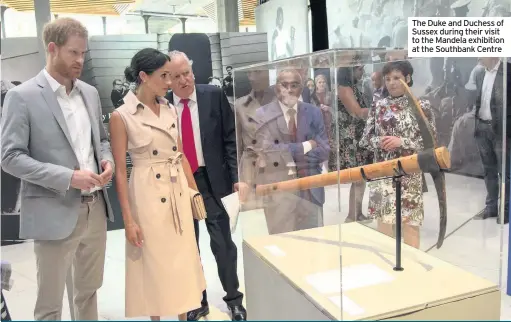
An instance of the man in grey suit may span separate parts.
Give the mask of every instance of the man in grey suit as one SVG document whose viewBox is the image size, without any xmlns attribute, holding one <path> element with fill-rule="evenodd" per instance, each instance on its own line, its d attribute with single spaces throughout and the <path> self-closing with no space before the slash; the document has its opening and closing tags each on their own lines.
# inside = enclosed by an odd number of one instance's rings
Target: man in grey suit
<svg viewBox="0 0 511 322">
<path fill-rule="evenodd" d="M 88 32 L 78 21 L 68 18 L 60 18 L 46 25 L 43 32 L 47 58 L 46 68 L 35 77 L 8 92 L 4 103 L 1 127 L 2 150 L 2 166 L 4 171 L 22 180 L 21 201 L 20 238 L 34 239 L 34 250 L 36 258 L 38 291 L 34 314 L 36 320 L 60 320 L 61 316 L 64 288 L 69 267 L 73 267 L 74 303 L 76 320 L 98 320 L 97 301 L 97 291 L 102 284 L 105 256 L 107 219 L 113 219 L 105 185 L 111 180 L 114 164 L 106 132 L 103 126 L 100 100 L 97 89 L 77 79 L 82 71 L 87 44 Z"/>
</svg>

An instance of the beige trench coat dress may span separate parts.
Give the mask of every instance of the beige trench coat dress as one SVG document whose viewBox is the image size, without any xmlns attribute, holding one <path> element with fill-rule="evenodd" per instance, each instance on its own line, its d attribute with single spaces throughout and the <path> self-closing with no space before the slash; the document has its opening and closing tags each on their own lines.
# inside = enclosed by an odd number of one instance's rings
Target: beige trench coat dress
<svg viewBox="0 0 511 322">
<path fill-rule="evenodd" d="M 143 248 L 137 248 L 126 241 L 126 268 L 125 311 L 126 317 L 155 316 L 173 316 L 201 307 L 202 292 L 206 287 L 205 279 L 196 242 L 188 184 L 181 163 L 184 155 L 178 151 L 178 120 L 175 108 L 162 98 L 159 117 L 141 103 L 131 91 L 124 98 L 125 104 L 117 109 L 124 122 L 128 138 L 128 150 L 133 165 L 129 179 L 129 194 L 131 211 L 134 220 L 141 228 L 144 238 Z"/>
</svg>

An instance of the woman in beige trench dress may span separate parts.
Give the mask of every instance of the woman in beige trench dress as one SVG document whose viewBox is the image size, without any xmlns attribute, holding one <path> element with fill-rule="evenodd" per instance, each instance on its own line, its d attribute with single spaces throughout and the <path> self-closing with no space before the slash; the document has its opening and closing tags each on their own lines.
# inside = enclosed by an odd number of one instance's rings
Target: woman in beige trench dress
<svg viewBox="0 0 511 322">
<path fill-rule="evenodd" d="M 170 81 L 169 57 L 154 49 L 143 49 L 132 58 L 131 65 L 125 69 L 126 80 L 138 84 L 135 93 L 130 91 L 124 98 L 124 104 L 115 110 L 110 119 L 111 144 L 116 164 L 116 176 L 115 181 L 124 221 L 126 238 L 126 276 L 125 311 L 126 317 L 151 316 L 151 320 L 158 320 L 162 316 L 173 316 L 178 315 L 180 320 L 186 320 L 186 313 L 201 306 L 202 291 L 206 288 L 205 280 L 196 243 L 190 198 L 189 188 L 197 189 L 189 164 L 182 152 L 181 140 L 178 136 L 178 121 L 175 108 L 163 98 L 169 87 Z M 129 152 L 133 166 L 128 180 L 126 165 L 126 151 Z"/>
</svg>

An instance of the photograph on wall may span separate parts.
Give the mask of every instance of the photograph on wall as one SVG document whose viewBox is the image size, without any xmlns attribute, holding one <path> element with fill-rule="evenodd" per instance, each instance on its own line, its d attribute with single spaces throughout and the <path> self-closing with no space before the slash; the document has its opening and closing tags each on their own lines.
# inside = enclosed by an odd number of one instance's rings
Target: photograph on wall
<svg viewBox="0 0 511 322">
<path fill-rule="evenodd" d="M 432 17 L 477 17 L 510 16 L 511 4 L 510 0 L 396 0 L 369 0 L 364 1 L 352 0 L 345 1 L 327 0 L 328 27 L 330 48 L 382 47 L 393 48 L 407 48 L 407 21 L 410 16 Z M 479 64 L 477 58 L 460 58 L 446 57 L 416 60 L 411 62 L 414 68 L 414 80 L 416 84 L 412 90 L 416 96 L 430 100 L 437 119 L 438 144 L 448 147 L 452 158 L 452 172 L 470 176 L 483 177 L 483 166 L 475 140 L 459 140 L 463 135 L 472 137 L 475 124 L 475 101 L 474 96 L 477 89 L 475 81 L 479 72 L 484 72 L 484 67 Z M 384 65 L 380 63 L 366 67 L 357 85 L 362 92 L 369 93 L 373 91 L 373 79 Z M 385 57 L 376 57 L 376 60 L 385 61 Z"/>
<path fill-rule="evenodd" d="M 267 32 L 269 60 L 272 61 L 308 53 L 308 5 L 307 0 L 298 0 L 294 1 L 282 0 L 273 0 L 256 7 L 255 11 L 256 19 L 256 27 L 258 32 Z"/>
</svg>

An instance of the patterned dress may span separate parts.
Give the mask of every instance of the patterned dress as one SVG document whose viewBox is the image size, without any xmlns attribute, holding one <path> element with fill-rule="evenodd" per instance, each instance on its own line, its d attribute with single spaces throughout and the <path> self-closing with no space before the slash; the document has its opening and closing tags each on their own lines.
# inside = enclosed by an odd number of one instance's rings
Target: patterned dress
<svg viewBox="0 0 511 322">
<path fill-rule="evenodd" d="M 370 112 L 360 145 L 374 150 L 374 163 L 414 154 L 423 149 L 423 143 L 418 124 L 407 97 L 402 96 L 397 98 L 387 97 L 376 102 L 374 107 Z M 414 226 L 421 226 L 424 218 L 423 193 L 423 182 L 421 172 L 404 176 L 402 180 L 402 213 L 403 223 Z M 391 178 L 382 180 L 369 182 L 369 216 L 379 219 L 384 223 L 395 224 L 396 215 L 395 196 L 395 186 Z M 403 146 L 393 151 L 386 151 L 380 148 L 380 139 L 385 136 L 393 136 L 401 138 Z M 421 99 L 419 102 L 434 134 L 436 137 L 435 119 L 429 101 Z"/>
<path fill-rule="evenodd" d="M 372 151 L 358 144 L 363 134 L 366 122 L 365 120 L 351 116 L 345 106 L 338 99 L 337 110 L 337 119 L 334 118 L 331 128 L 331 132 L 329 136 L 330 140 L 331 151 L 329 159 L 329 170 L 334 171 L 366 165 L 373 162 L 373 155 Z M 351 87 L 355 96 L 356 100 L 359 104 L 361 108 L 367 108 L 363 95 L 353 79 L 351 68 L 339 68 L 337 79 L 339 86 Z M 337 123 L 339 132 L 339 141 L 337 145 L 335 142 L 337 127 L 335 123 Z M 340 168 L 337 168 L 337 159 L 339 159 Z"/>
</svg>

